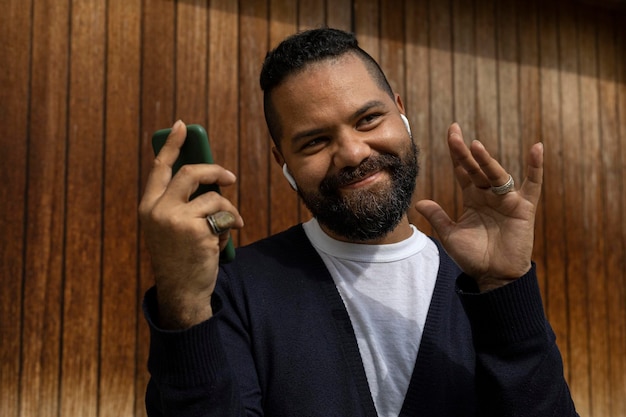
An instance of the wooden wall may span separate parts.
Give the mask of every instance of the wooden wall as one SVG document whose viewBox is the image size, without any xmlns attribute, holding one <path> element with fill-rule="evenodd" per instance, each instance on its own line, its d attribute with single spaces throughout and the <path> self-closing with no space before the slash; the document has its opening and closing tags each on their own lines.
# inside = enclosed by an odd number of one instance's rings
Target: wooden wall
<svg viewBox="0 0 626 417">
<path fill-rule="evenodd" d="M 403 98 L 422 152 L 418 197 L 434 197 L 452 212 L 460 208 L 444 141 L 448 123 L 459 120 L 468 138 L 481 138 L 519 180 L 524 169 L 522 155 L 534 141 L 543 140 L 546 148 L 545 191 L 538 220 L 536 254 L 545 304 L 565 360 L 565 372 L 581 415 L 597 417 L 626 416 L 626 186 L 626 8 L 606 9 L 571 1 L 457 0 L 293 0 L 5 0 L 0 19 L 0 128 L 0 414 L 4 417 L 142 416 L 146 380 L 147 332 L 140 310 L 141 295 L 151 284 L 150 269 L 140 235 L 136 209 L 151 161 L 150 134 L 180 118 L 207 126 L 218 161 L 238 174 L 239 186 L 224 191 L 239 207 L 248 225 L 236 238 L 239 244 L 248 243 L 308 217 L 273 162 L 262 114 L 257 75 L 266 50 L 294 31 L 324 24 L 356 31 L 363 46 L 379 60 Z M 430 230 L 421 218 L 415 220 L 426 232 Z"/>
</svg>

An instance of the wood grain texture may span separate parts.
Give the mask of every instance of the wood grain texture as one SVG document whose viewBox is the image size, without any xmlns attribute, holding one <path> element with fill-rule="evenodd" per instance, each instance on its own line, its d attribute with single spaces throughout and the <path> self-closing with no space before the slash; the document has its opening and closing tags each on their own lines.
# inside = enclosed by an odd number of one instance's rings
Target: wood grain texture
<svg viewBox="0 0 626 417">
<path fill-rule="evenodd" d="M 564 2 L 559 4 L 559 17 L 558 21 L 559 39 L 560 99 L 561 126 L 563 141 L 563 158 L 564 162 L 562 177 L 564 193 L 563 215 L 565 219 L 565 225 L 567 292 L 569 323 L 568 335 L 569 341 L 569 370 L 568 379 L 572 394 L 576 400 L 577 411 L 582 415 L 590 415 L 590 388 L 588 374 L 590 365 L 588 347 L 588 307 L 587 300 L 588 292 L 585 268 L 587 254 L 585 243 L 582 189 L 585 174 L 583 164 L 587 151 L 583 139 L 581 122 L 581 94 L 579 80 L 579 58 L 577 13 Z M 558 216 L 556 210 L 553 215 Z"/>
<path fill-rule="evenodd" d="M 540 226 L 544 232 L 536 235 L 536 241 L 541 241 L 544 248 L 542 253 L 545 264 L 543 293 L 547 316 L 552 322 L 563 359 L 565 375 L 569 375 L 568 315 L 567 302 L 566 234 L 565 225 L 565 201 L 563 177 L 564 169 L 564 139 L 561 126 L 561 81 L 559 69 L 559 38 L 557 6 L 552 5 L 542 8 L 538 18 L 538 41 L 540 92 L 540 122 L 539 126 L 540 137 L 544 145 L 544 184 L 540 209 L 543 219 Z M 556 216 L 552 213 L 563 213 Z"/>
<path fill-rule="evenodd" d="M 171 126 L 175 119 L 175 83 L 176 3 L 168 0 L 146 0 L 142 9 L 142 32 L 140 96 L 140 138 L 139 179 L 140 189 L 143 190 L 154 157 L 151 142 L 152 133 L 159 129 Z M 139 241 L 137 279 L 133 284 L 138 289 L 136 301 L 137 311 L 137 329 L 136 366 L 137 372 L 135 380 L 135 416 L 145 416 L 144 396 L 149 377 L 146 367 L 148 356 L 148 347 L 149 333 L 140 307 L 143 294 L 153 283 L 152 271 L 141 233 L 141 225 L 139 225 L 138 234 Z"/>
<path fill-rule="evenodd" d="M 564 360 L 564 370 L 580 415 L 595 417 L 626 416 L 626 142 L 626 10 L 599 8 L 588 2 L 491 0 L 339 0 L 243 0 L 143 0 L 96 2 L 7 0 L 0 22 L 3 69 L 0 73 L 0 123 L 6 133 L 1 136 L 0 241 L 0 415 L 9 417 L 52 416 L 145 416 L 144 395 L 147 382 L 148 332 L 141 309 L 142 294 L 153 284 L 152 272 L 136 210 L 153 158 L 150 137 L 155 130 L 170 126 L 178 118 L 207 127 L 217 162 L 236 172 L 238 183 L 223 190 L 243 214 L 247 226 L 234 236 L 237 245 L 246 244 L 311 217 L 271 156 L 272 143 L 265 125 L 258 76 L 266 51 L 295 31 L 327 25 L 355 31 L 362 47 L 379 60 L 392 86 L 402 97 L 420 153 L 420 170 L 414 199 L 435 198 L 453 216 L 461 213 L 462 201 L 453 177 L 445 138 L 449 123 L 459 121 L 467 139 L 480 139 L 520 182 L 526 170 L 525 153 L 538 139 L 544 143 L 544 189 L 538 213 L 534 253 L 544 303 Z M 410 219 L 422 230 L 432 235 L 430 225 L 414 211 Z"/>
<path fill-rule="evenodd" d="M 498 89 L 497 46 L 497 39 L 496 2 L 492 0 L 485 0 L 480 2 L 480 6 L 476 8 L 476 88 L 476 135 L 475 139 L 480 140 L 493 156 L 500 156 L 500 145 L 498 137 L 498 95 L 502 92 Z"/>
<path fill-rule="evenodd" d="M 58 412 L 60 387 L 59 378 L 61 355 L 61 321 L 64 245 L 64 223 L 60 221 L 64 216 L 65 207 L 67 134 L 67 119 L 69 39 L 67 35 L 69 2 L 65 1 L 45 1 L 34 3 L 31 95 L 39 99 L 30 101 L 30 135 L 28 163 L 29 175 L 25 263 L 24 294 L 24 319 L 22 331 L 22 362 L 20 414 L 24 416 L 56 416 Z"/>
<path fill-rule="evenodd" d="M 298 30 L 300 31 L 317 28 L 325 26 L 325 22 L 327 14 L 327 7 L 332 8 L 332 5 L 328 6 L 324 0 L 299 0 L 297 3 Z"/>
<path fill-rule="evenodd" d="M 621 241 L 621 257 L 618 251 L 615 255 L 621 258 L 622 268 L 618 270 L 610 270 L 609 299 L 611 306 L 609 315 L 611 338 L 611 370 L 612 374 L 611 387 L 611 398 L 615 405 L 612 409 L 613 415 L 626 415 L 626 280 L 624 276 L 626 268 L 626 256 L 622 255 L 626 252 L 626 217 L 624 213 L 626 207 L 626 68 L 626 27 L 616 22 L 620 22 L 621 16 L 613 16 L 613 23 L 615 38 L 616 63 L 617 115 L 618 123 L 616 129 L 619 140 L 620 156 L 617 174 L 621 193 L 619 197 L 621 206 L 621 223 L 612 225 L 619 230 Z"/>
<path fill-rule="evenodd" d="M 429 5 L 429 55 L 429 73 L 430 95 L 429 100 L 431 149 L 433 186 L 431 198 L 438 202 L 444 210 L 452 215 L 456 212 L 456 202 L 455 197 L 456 183 L 447 143 L 447 131 L 453 120 L 453 82 L 452 49 L 451 16 L 451 9 L 445 2 L 430 0 Z"/>
<path fill-rule="evenodd" d="M 212 6 L 209 11 L 208 56 L 208 123 L 207 130 L 215 162 L 235 173 L 238 173 L 238 93 L 238 70 L 239 62 L 235 53 L 238 49 L 238 12 L 237 3 L 226 0 L 212 1 Z M 238 204 L 238 195 L 236 187 L 222 187 L 222 194 L 236 205 Z M 233 231 L 233 241 L 237 243 L 238 233 Z"/>
<path fill-rule="evenodd" d="M 103 224 L 104 158 L 105 70 L 106 38 L 105 21 L 106 11 L 103 3 L 77 3 L 70 10 L 71 41 L 70 53 L 67 170 L 65 225 L 65 245 L 64 282 L 62 308 L 62 330 L 60 415 L 98 416 L 99 351 L 101 340 L 101 327 Z"/>
<path fill-rule="evenodd" d="M 527 157 L 529 150 L 535 143 L 544 141 L 541 135 L 541 97 L 540 70 L 538 1 L 532 0 L 527 2 L 525 6 L 517 8 L 517 31 L 519 48 L 518 52 L 519 72 L 519 125 L 520 181 L 527 175 Z M 542 200 L 540 200 L 536 218 L 535 243 L 533 257 L 537 266 L 540 288 L 543 296 L 546 300 L 546 268 L 544 231 L 544 209 Z"/>
<path fill-rule="evenodd" d="M 420 0 L 405 3 L 405 44 L 406 53 L 405 58 L 407 67 L 404 103 L 411 126 L 414 140 L 420 151 L 419 163 L 420 167 L 413 202 L 432 197 L 433 192 L 432 165 L 433 166 L 430 109 L 430 102 L 431 90 L 429 80 L 430 57 L 428 44 L 430 26 L 429 17 L 429 0 Z M 409 215 L 410 220 L 421 230 L 428 234 L 432 234 L 432 228 L 423 217 L 412 211 Z"/>
<path fill-rule="evenodd" d="M 380 5 L 378 1 L 366 0 L 353 0 L 354 24 L 352 30 L 358 38 L 360 47 L 370 54 L 375 60 L 379 61 L 380 57 L 380 22 L 379 18 L 380 10 Z"/>
<path fill-rule="evenodd" d="M 0 51 L 6 60 L 0 73 L 0 124 L 7 134 L 1 136 L 0 141 L 2 152 L 0 167 L 1 178 L 0 187 L 0 230 L 2 237 L 0 244 L 1 279 L 0 296 L 0 376 L 0 415 L 10 417 L 19 416 L 21 363 L 20 365 L 24 283 L 24 251 L 27 244 L 25 237 L 26 195 L 28 184 L 27 164 L 29 129 L 28 123 L 30 56 L 32 22 L 30 18 L 33 5 L 31 1 L 10 0 L 5 3 L 0 21 L 0 32 L 4 41 L 0 43 Z"/>
<path fill-rule="evenodd" d="M 476 48 L 475 39 L 476 24 L 475 19 L 475 6 L 473 0 L 453 0 L 451 8 L 451 18 L 453 58 L 453 90 L 454 94 L 453 105 L 453 121 L 459 123 L 465 137 L 468 141 L 476 137 L 476 65 L 475 52 Z M 455 215 L 459 216 L 462 212 L 463 206 L 461 193 L 456 191 L 455 206 Z M 438 136 L 443 137 L 445 133 L 441 132 Z"/>
<path fill-rule="evenodd" d="M 626 398 L 617 387 L 624 386 L 626 379 L 624 372 L 624 361 L 626 357 L 626 346 L 624 342 L 624 327 L 626 300 L 623 280 L 617 279 L 626 268 L 624 256 L 625 250 L 620 228 L 615 226 L 623 223 L 624 209 L 621 199 L 624 178 L 622 169 L 621 148 L 624 144 L 620 139 L 618 104 L 618 61 L 619 57 L 616 27 L 613 23 L 613 17 L 606 11 L 598 16 L 597 43 L 598 47 L 599 113 L 601 153 L 603 221 L 604 258 L 606 275 L 596 293 L 596 299 L 604 298 L 605 310 L 598 310 L 596 320 L 604 322 L 605 335 L 604 336 L 605 350 L 598 353 L 606 358 L 604 371 L 605 387 L 600 388 L 601 408 L 597 414 L 626 415 Z"/>
<path fill-rule="evenodd" d="M 603 195 L 604 191 L 602 158 L 603 148 L 600 128 L 599 105 L 600 107 L 597 38 L 598 22 L 597 18 L 591 19 L 581 17 L 579 21 L 580 45 L 580 62 L 579 60 L 581 95 L 581 131 L 584 142 L 585 156 L 583 163 L 584 176 L 583 187 L 583 217 L 588 220 L 587 224 L 595 227 L 585 227 L 585 238 L 587 251 L 586 272 L 588 295 L 588 319 L 591 324 L 589 328 L 589 349 L 590 361 L 593 365 L 589 372 L 591 407 L 591 415 L 605 415 L 609 414 L 608 365 L 608 354 L 606 292 L 606 266 L 604 250 L 605 241 L 603 206 Z M 577 12 L 582 16 L 596 15 L 595 10 L 590 10 L 586 7 L 581 7 Z"/>
<path fill-rule="evenodd" d="M 254 227 L 244 227 L 240 234 L 240 244 L 245 245 L 269 234 L 269 191 L 266 186 L 269 182 L 270 144 L 262 110 L 262 96 L 259 86 L 259 74 L 260 66 L 269 47 L 267 33 L 269 25 L 267 18 L 268 1 L 245 0 L 240 3 L 240 29 L 239 102 L 240 144 L 242 150 L 239 154 L 240 167 L 239 172 L 239 210 L 246 224 Z"/>
<path fill-rule="evenodd" d="M 326 24 L 330 27 L 336 28 L 349 31 L 353 30 L 353 18 L 352 7 L 353 5 L 351 0 L 332 0 L 332 7 L 327 8 Z"/>
<path fill-rule="evenodd" d="M 289 185 L 283 175 L 282 168 L 271 157 L 270 166 L 270 174 L 271 178 L 270 187 L 270 209 L 271 217 L 270 233 L 275 233 L 288 228 L 300 220 L 301 208 L 298 195 Z M 272 0 L 270 4 L 269 43 L 271 48 L 275 47 L 281 40 L 297 31 L 298 25 L 298 10 L 296 2 L 288 0 Z M 272 141 L 271 146 L 275 146 Z"/>
<path fill-rule="evenodd" d="M 98 397 L 99 417 L 134 415 L 135 390 L 137 331 L 138 317 L 137 286 L 128 284 L 135 282 L 137 274 L 138 252 L 138 218 L 136 214 L 137 199 L 140 193 L 138 181 L 129 182 L 128 178 L 137 177 L 139 170 L 138 164 L 140 152 L 140 103 L 137 99 L 140 95 L 141 28 L 133 23 L 141 18 L 141 0 L 116 0 L 108 2 L 105 110 L 104 191 L 101 314 Z"/>
</svg>

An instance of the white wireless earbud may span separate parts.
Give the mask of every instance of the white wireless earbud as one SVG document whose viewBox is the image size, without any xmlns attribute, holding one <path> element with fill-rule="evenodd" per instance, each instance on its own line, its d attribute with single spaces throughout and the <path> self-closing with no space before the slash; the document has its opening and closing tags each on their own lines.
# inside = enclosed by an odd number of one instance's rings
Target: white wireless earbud
<svg viewBox="0 0 626 417">
<path fill-rule="evenodd" d="M 297 190 L 297 185 L 294 178 L 293 178 L 288 169 L 286 164 L 283 164 L 283 173 L 285 177 L 291 186 L 294 190 Z"/>
<path fill-rule="evenodd" d="M 408 119 L 404 114 L 400 114 L 401 117 L 406 129 L 411 137 L 412 137 L 412 134 L 410 126 Z"/>
</svg>

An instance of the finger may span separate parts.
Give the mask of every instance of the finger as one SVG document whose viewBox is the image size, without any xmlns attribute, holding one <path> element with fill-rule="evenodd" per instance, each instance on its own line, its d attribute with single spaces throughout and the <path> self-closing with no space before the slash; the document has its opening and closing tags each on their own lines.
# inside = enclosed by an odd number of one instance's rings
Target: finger
<svg viewBox="0 0 626 417">
<path fill-rule="evenodd" d="M 488 188 L 490 185 L 478 162 L 475 159 L 470 150 L 465 143 L 462 134 L 460 127 L 457 123 L 453 123 L 448 130 L 448 144 L 456 176 L 459 183 L 463 189 L 472 183 L 481 188 Z"/>
<path fill-rule="evenodd" d="M 530 149 L 527 160 L 527 174 L 520 191 L 524 197 L 536 204 L 540 197 L 543 180 L 543 167 L 544 147 L 542 143 L 536 143 Z"/>
<path fill-rule="evenodd" d="M 454 224 L 454 223 L 438 203 L 431 200 L 420 200 L 415 204 L 415 208 L 431 225 L 437 234 L 444 240 L 448 234 L 450 229 Z"/>
<path fill-rule="evenodd" d="M 235 206 L 229 200 L 217 193 L 205 193 L 207 194 L 200 195 L 189 204 L 190 209 L 194 216 L 201 219 L 205 219 L 209 216 L 218 216 L 216 217 L 224 216 L 218 223 L 217 225 L 219 229 L 226 228 L 242 228 L 244 224 L 243 219 Z M 232 222 L 224 213 L 228 213 L 233 219 Z"/>
<path fill-rule="evenodd" d="M 187 202 L 192 194 L 196 191 L 201 184 L 215 184 L 219 186 L 225 186 L 232 185 L 236 180 L 236 176 L 230 171 L 216 164 L 188 164 L 181 167 L 175 176 L 171 181 L 167 189 L 164 193 L 165 198 L 171 198 L 183 202 Z"/>
<path fill-rule="evenodd" d="M 487 179 L 487 187 L 495 187 L 503 185 L 509 180 L 509 174 L 500 164 L 497 160 L 492 157 L 481 142 L 476 140 L 470 145 L 470 150 L 474 158 L 479 165 L 481 170 Z"/>
<path fill-rule="evenodd" d="M 186 125 L 180 120 L 173 125 L 171 132 L 168 136 L 165 143 L 155 158 L 147 180 L 143 198 L 143 202 L 147 205 L 152 205 L 163 193 L 166 189 L 172 177 L 172 167 L 180 152 L 180 148 L 184 142 L 186 135 Z"/>
</svg>

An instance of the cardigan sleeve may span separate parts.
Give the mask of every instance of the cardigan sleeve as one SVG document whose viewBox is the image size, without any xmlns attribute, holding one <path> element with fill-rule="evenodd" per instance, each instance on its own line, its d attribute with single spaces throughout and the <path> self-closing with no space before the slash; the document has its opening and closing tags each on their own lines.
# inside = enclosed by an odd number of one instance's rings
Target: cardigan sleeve
<svg viewBox="0 0 626 417">
<path fill-rule="evenodd" d="M 245 404 L 239 383 L 228 362 L 216 317 L 210 319 L 188 329 L 179 331 L 169 331 L 161 329 L 155 324 L 158 311 L 156 299 L 156 290 L 154 287 L 145 294 L 143 307 L 145 317 L 150 329 L 150 347 L 148 367 L 151 376 L 146 393 L 146 408 L 148 416 L 153 417 L 175 416 L 180 417 L 192 416 L 196 417 L 261 415 L 259 403 L 255 403 L 253 396 L 249 396 L 250 403 Z M 215 307 L 218 315 L 221 302 L 216 294 Z M 251 367 L 249 379 L 256 381 L 253 368 Z"/>
<path fill-rule="evenodd" d="M 563 372 L 562 359 L 556 343 L 556 338 L 545 316 L 536 277 L 534 264 L 530 271 L 524 276 L 511 283 L 497 289 L 479 294 L 470 277 L 461 274 L 457 282 L 457 288 L 471 325 L 476 353 L 476 384 L 479 416 L 577 416 Z"/>
</svg>

